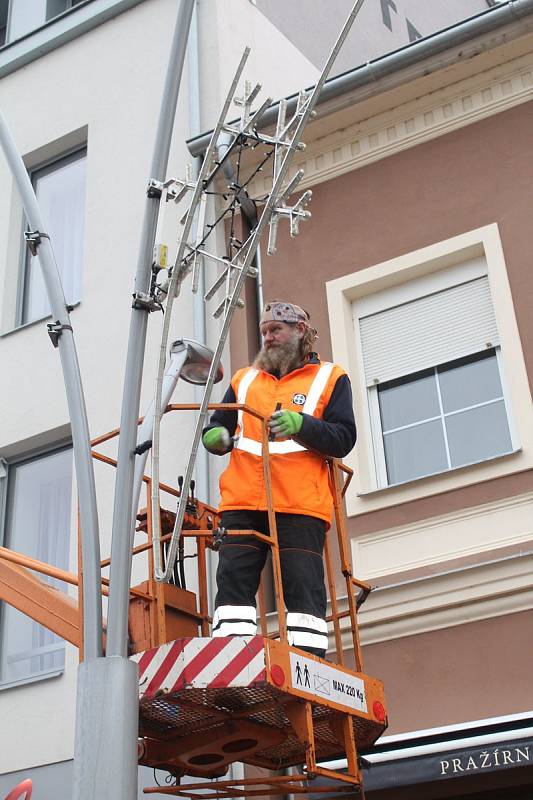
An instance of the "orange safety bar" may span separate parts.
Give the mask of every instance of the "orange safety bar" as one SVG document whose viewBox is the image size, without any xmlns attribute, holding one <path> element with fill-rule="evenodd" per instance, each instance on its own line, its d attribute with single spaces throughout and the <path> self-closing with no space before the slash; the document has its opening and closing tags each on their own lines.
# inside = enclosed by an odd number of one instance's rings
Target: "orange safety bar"
<svg viewBox="0 0 533 800">
<path fill-rule="evenodd" d="M 342 621 L 349 618 L 357 669 L 362 670 L 362 657 L 357 627 L 357 610 L 370 591 L 370 587 L 354 578 L 352 574 L 342 502 L 352 476 L 352 470 L 335 459 L 328 458 L 330 484 L 334 500 L 336 539 L 341 571 L 345 582 L 348 609 L 341 609 L 337 597 L 331 551 L 332 543 L 327 536 L 324 556 L 331 609 L 331 614 L 326 619 L 333 624 L 337 664 L 343 664 Z M 287 636 L 276 522 L 272 495 L 268 441 L 268 418 L 246 404 L 228 403 L 214 403 L 209 405 L 209 410 L 243 410 L 260 420 L 262 427 L 262 452 L 270 535 L 266 536 L 255 531 L 245 532 L 271 545 L 275 603 L 279 629 L 268 633 L 264 578 L 258 594 L 259 616 L 262 634 L 286 640 Z M 212 621 L 208 613 L 206 550 L 216 548 L 216 534 L 219 518 L 215 509 L 197 501 L 199 520 L 194 530 L 186 529 L 181 532 L 184 539 L 194 538 L 196 542 L 198 597 L 198 622 L 203 636 L 209 635 L 209 626 Z M 156 608 L 152 610 L 154 625 L 152 631 L 152 647 L 166 642 L 164 621 L 165 615 L 163 586 L 153 578 L 153 569 L 151 517 L 151 478 L 145 475 L 143 480 L 147 487 L 147 502 L 146 521 L 140 526 L 148 535 L 147 542 L 133 548 L 133 555 L 148 551 L 149 578 L 146 583 L 146 594 Z M 197 411 L 200 406 L 195 403 L 171 404 L 166 407 L 165 413 L 176 411 Z M 93 440 L 93 448 L 118 436 L 120 430 L 116 429 Z M 116 460 L 93 449 L 92 454 L 95 459 L 116 467 Z M 174 497 L 179 497 L 179 491 L 168 485 L 161 484 L 162 491 Z M 237 536 L 243 531 L 228 531 L 226 535 Z M 171 538 L 168 534 L 162 536 L 161 543 L 165 543 Z M 186 517 L 186 524 L 191 527 L 194 521 Z M 110 559 L 104 559 L 102 567 L 109 565 Z M 210 522 L 209 527 L 199 526 L 206 521 Z"/>
<path fill-rule="evenodd" d="M 149 611 L 149 632 L 145 631 L 138 642 L 133 641 L 133 651 L 163 644 L 176 634 L 176 625 L 186 624 L 188 634 L 208 636 L 212 620 L 208 613 L 208 595 L 206 553 L 208 549 L 216 549 L 219 517 L 215 508 L 195 500 L 194 513 L 186 514 L 182 539 L 196 539 L 198 597 L 182 589 L 157 582 L 153 573 L 153 545 L 151 523 L 151 477 L 144 475 L 143 480 L 147 487 L 147 510 L 138 529 L 147 532 L 147 541 L 133 547 L 132 555 L 148 553 L 148 576 L 142 584 L 130 588 L 130 614 L 138 621 L 139 613 Z M 83 625 L 82 602 L 83 566 L 79 547 L 78 576 L 18 553 L 0 547 L 0 597 L 79 647 L 82 659 Z M 352 471 L 336 459 L 327 459 L 334 504 L 336 540 L 341 571 L 345 582 L 348 608 L 341 610 L 337 597 L 332 554 L 332 534 L 326 538 L 324 557 L 331 612 L 327 619 L 333 626 L 337 664 L 343 665 L 342 621 L 349 618 L 357 671 L 363 669 L 357 622 L 357 610 L 370 591 L 369 586 L 353 577 L 350 561 L 346 525 L 342 508 L 343 498 L 352 476 Z M 286 641 L 287 636 L 277 530 L 272 494 L 268 445 L 268 418 L 245 404 L 214 403 L 208 409 L 244 410 L 262 421 L 262 452 L 270 535 L 266 536 L 255 531 L 245 532 L 270 544 L 272 555 L 274 592 L 278 629 L 268 632 L 264 575 L 258 595 L 259 617 L 262 634 Z M 27 569 L 79 586 L 77 607 L 72 599 L 31 575 Z M 93 458 L 116 468 L 116 460 L 97 451 L 95 447 L 118 436 L 119 428 L 95 438 L 91 443 Z M 199 410 L 199 404 L 170 404 L 164 412 Z M 160 490 L 174 498 L 181 496 L 179 490 L 162 482 Z M 160 511 L 168 531 L 173 527 L 173 512 Z M 108 595 L 108 579 L 102 576 L 102 595 Z M 165 532 L 161 539 L 162 547 L 171 537 Z M 110 565 L 110 558 L 101 561 L 102 570 Z M 243 531 L 229 531 L 228 536 L 240 535 Z M 169 626 L 169 615 L 176 618 Z"/>
</svg>

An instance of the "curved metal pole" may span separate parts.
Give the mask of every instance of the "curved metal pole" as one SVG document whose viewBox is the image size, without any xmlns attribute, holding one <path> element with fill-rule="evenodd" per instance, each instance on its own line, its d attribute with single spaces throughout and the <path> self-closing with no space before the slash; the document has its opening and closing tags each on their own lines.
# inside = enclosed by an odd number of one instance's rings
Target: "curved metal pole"
<svg viewBox="0 0 533 800">
<path fill-rule="evenodd" d="M 61 282 L 50 240 L 44 235 L 38 245 L 38 255 L 54 322 L 59 334 L 57 341 L 63 373 L 71 425 L 81 524 L 81 542 L 84 571 L 83 611 L 84 619 L 84 656 L 86 660 L 100 657 L 102 653 L 102 622 L 100 548 L 96 496 L 93 467 L 90 448 L 90 437 L 81 378 L 72 329 Z M 10 133 L 4 118 L 0 111 L 0 143 L 20 193 L 30 228 L 43 234 L 46 230 L 32 185 L 27 171 Z"/>
<path fill-rule="evenodd" d="M 132 546 L 131 523 L 137 425 L 146 337 L 148 310 L 134 305 L 131 316 L 121 416 L 112 534 L 109 606 L 108 610 L 107 655 L 127 656 L 127 625 Z M 169 58 L 150 172 L 150 179 L 160 181 L 165 179 L 180 84 L 194 0 L 181 0 Z M 159 198 L 147 196 L 135 280 L 135 293 L 147 294 L 149 289 L 154 242 L 159 206 Z"/>
</svg>

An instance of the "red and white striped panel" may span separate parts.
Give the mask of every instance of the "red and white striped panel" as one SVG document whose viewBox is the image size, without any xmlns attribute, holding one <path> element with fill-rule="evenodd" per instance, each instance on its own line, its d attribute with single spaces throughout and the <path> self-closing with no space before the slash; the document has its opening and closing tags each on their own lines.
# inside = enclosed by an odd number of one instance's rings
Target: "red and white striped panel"
<svg viewBox="0 0 533 800">
<path fill-rule="evenodd" d="M 139 663 L 139 698 L 149 698 L 162 691 L 169 692 L 181 691 L 186 688 L 219 688 L 251 686 L 266 679 L 265 649 L 263 637 L 259 636 L 248 637 L 188 638 L 180 639 L 134 655 L 130 659 Z"/>
</svg>

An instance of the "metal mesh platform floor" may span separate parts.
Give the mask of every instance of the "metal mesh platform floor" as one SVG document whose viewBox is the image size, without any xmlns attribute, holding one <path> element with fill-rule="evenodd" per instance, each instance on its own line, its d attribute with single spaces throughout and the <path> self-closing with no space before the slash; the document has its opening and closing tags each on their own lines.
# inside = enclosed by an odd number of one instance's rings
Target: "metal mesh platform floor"
<svg viewBox="0 0 533 800">
<path fill-rule="evenodd" d="M 303 763 L 305 759 L 305 746 L 296 736 L 285 712 L 285 705 L 295 698 L 265 682 L 248 687 L 235 687 L 220 689 L 205 689 L 189 688 L 159 696 L 141 699 L 139 715 L 141 736 L 162 741 L 178 741 L 194 735 L 202 734 L 207 741 L 216 741 L 218 733 L 227 722 L 245 721 L 260 726 L 263 730 L 281 733 L 280 741 L 255 750 L 244 758 L 244 762 L 271 769 L 278 769 Z M 325 760 L 344 755 L 343 746 L 336 736 L 334 725 L 338 712 L 331 708 L 321 705 L 313 705 L 313 725 L 317 759 Z M 358 716 L 351 719 L 358 748 L 367 748 L 373 744 L 383 731 L 384 725 Z"/>
</svg>

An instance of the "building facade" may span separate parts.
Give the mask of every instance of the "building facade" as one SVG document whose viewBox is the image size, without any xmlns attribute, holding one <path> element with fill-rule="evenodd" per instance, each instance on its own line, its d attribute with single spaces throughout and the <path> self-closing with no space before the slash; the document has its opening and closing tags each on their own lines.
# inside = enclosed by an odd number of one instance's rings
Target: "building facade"
<svg viewBox="0 0 533 800">
<path fill-rule="evenodd" d="M 533 381 L 532 277 L 530 268 L 532 196 L 529 154 L 533 116 L 533 6 L 510 3 L 385 58 L 330 81 L 328 96 L 306 134 L 307 149 L 297 164 L 305 169 L 304 187 L 313 189 L 312 218 L 294 242 L 279 235 L 277 253 L 264 262 L 264 299 L 283 297 L 310 310 L 322 357 L 339 361 L 351 374 L 359 439 L 347 461 L 356 475 L 345 496 L 355 574 L 375 587 L 360 614 L 366 671 L 385 680 L 390 726 L 376 752 L 368 754 L 367 796 L 377 798 L 471 796 L 518 798 L 531 794 L 532 735 L 530 645 L 533 621 L 531 580 L 533 429 L 531 386 Z M 240 329 L 232 342 L 232 363 L 240 367 L 248 356 Z"/>
<path fill-rule="evenodd" d="M 131 300 L 146 191 L 167 60 L 179 5 L 173 0 L 94 0 L 76 3 L 12 2 L 0 4 L 5 43 L 0 52 L 1 109 L 30 173 L 52 241 L 69 305 L 84 385 L 92 436 L 114 429 L 119 423 Z M 23 241 L 24 219 L 21 202 L 4 158 L 0 154 L 0 245 L 2 398 L 0 402 L 1 544 L 72 572 L 78 573 L 76 499 L 69 420 L 58 353 L 46 333 L 49 309 L 37 261 L 27 255 Z M 2 733 L 0 794 L 3 798 L 22 777 L 34 777 L 36 793 L 61 798 L 71 797 L 71 762 L 73 757 L 77 650 L 2 603 L 0 627 L 0 713 Z M 249 1 L 197 3 L 181 87 L 168 169 L 169 176 L 184 177 L 192 160 L 184 140 L 215 122 L 246 44 L 252 46 L 246 78 L 260 82 L 274 98 L 313 83 L 318 71 Z M 192 415 L 170 420 L 163 434 L 162 472 L 173 486 L 184 469 L 194 421 Z M 114 483 L 113 468 L 96 464 L 102 558 L 109 557 Z M 153 397 L 161 317 L 150 316 L 141 404 L 144 413 Z M 172 336 L 200 337 L 188 287 L 187 296 L 179 299 Z M 170 256 L 177 243 L 178 224 L 168 219 Z M 175 393 L 183 401 L 196 399 L 192 387 Z M 218 322 L 207 319 L 208 338 L 213 339 Z M 198 481 L 198 493 L 204 498 L 210 488 Z M 155 781 L 151 770 L 141 784 Z M 113 457 L 117 450 L 110 444 L 106 452 Z M 287 67 L 282 71 L 274 69 L 278 61 Z"/>
<path fill-rule="evenodd" d="M 447 737 L 462 740 L 484 720 L 510 728 L 528 716 L 531 680 L 526 657 L 531 604 L 530 573 L 532 441 L 531 388 L 533 334 L 530 317 L 532 285 L 528 269 L 532 46 L 530 0 L 502 4 L 483 15 L 487 29 L 466 23 L 437 47 L 408 30 L 426 35 L 424 5 L 397 3 L 374 3 L 376 34 L 387 34 L 371 57 L 413 41 L 412 47 L 362 68 L 375 76 L 363 81 L 359 70 L 329 82 L 334 89 L 306 133 L 305 181 L 313 190 L 313 219 L 294 243 L 280 236 L 277 255 L 263 262 L 264 297 L 286 296 L 289 264 L 291 298 L 310 310 L 319 332 L 321 356 L 338 360 L 351 372 L 360 443 L 348 461 L 357 472 L 347 505 L 355 572 L 376 587 L 361 616 L 367 671 L 385 680 L 391 723 L 383 752 Z M 0 3 L 0 104 L 30 173 L 49 228 L 71 311 L 93 436 L 118 425 L 133 279 L 155 124 L 177 5 L 169 0 L 99 0 L 31 4 L 33 17 L 19 0 Z M 76 499 L 69 424 L 59 360 L 46 332 L 48 309 L 39 272 L 23 247 L 24 215 L 7 166 L 0 156 L 0 245 L 2 394 L 0 404 L 0 544 L 77 572 Z M 78 652 L 3 604 L 0 619 L 0 713 L 4 743 L 0 753 L 0 796 L 25 776 L 33 776 L 38 794 L 70 797 Z M 212 126 L 245 43 L 253 46 L 246 77 L 279 99 L 315 82 L 320 55 L 307 51 L 259 0 L 201 0 L 197 3 L 167 173 L 182 177 L 191 156 L 184 142 Z M 162 473 L 176 477 L 184 468 L 193 421 L 172 419 L 164 423 Z M 179 299 L 174 334 L 216 341 L 218 323 L 200 319 L 189 296 Z M 447 786 L 479 777 L 461 749 L 441 752 L 435 780 Z M 106 466 L 96 468 L 103 557 L 109 554 L 114 478 Z M 153 395 L 160 319 L 151 315 L 141 405 L 145 410 Z M 253 347 L 242 318 L 235 320 L 226 372 L 246 363 Z M 516 775 L 530 761 L 527 741 L 514 737 L 510 754 L 490 770 Z M 215 502 L 219 462 L 199 490 Z M 386 773 L 367 782 L 371 792 L 392 792 Z M 402 20 L 402 36 L 389 45 L 388 13 L 393 31 Z M 465 14 L 481 13 L 488 4 L 472 0 Z M 179 400 L 195 400 L 193 390 L 179 387 Z M 413 749 L 404 766 L 412 780 Z M 471 755 L 481 774 L 483 754 Z M 143 772 L 141 785 L 154 782 Z"/>
</svg>

